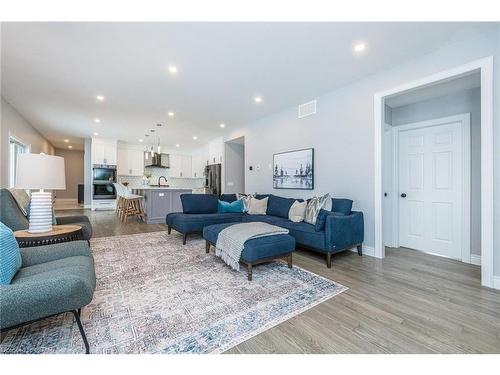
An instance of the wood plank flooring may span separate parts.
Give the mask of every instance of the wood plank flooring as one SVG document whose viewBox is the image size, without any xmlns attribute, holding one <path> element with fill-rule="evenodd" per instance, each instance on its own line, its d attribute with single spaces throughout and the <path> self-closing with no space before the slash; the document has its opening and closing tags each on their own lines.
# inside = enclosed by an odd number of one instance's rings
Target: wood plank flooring
<svg viewBox="0 0 500 375">
<path fill-rule="evenodd" d="M 384 260 L 366 256 L 360 257 L 355 252 L 344 252 L 333 257 L 332 269 L 327 269 L 323 257 L 315 253 L 298 250 L 294 256 L 294 264 L 347 286 L 349 290 L 231 349 L 226 353 L 500 353 L 500 292 L 480 286 L 480 267 L 426 254 L 408 249 L 388 249 Z M 86 214 L 91 219 L 96 237 L 167 230 L 164 224 L 147 225 L 134 218 L 124 225 L 110 211 L 66 210 L 56 213 L 62 215 Z"/>
</svg>

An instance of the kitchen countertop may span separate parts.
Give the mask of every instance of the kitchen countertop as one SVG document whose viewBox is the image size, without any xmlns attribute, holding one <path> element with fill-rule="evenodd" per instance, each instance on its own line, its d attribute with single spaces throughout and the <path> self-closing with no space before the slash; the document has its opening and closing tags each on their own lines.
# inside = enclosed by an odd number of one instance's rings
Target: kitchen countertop
<svg viewBox="0 0 500 375">
<path fill-rule="evenodd" d="M 190 191 L 194 189 L 192 188 L 170 187 L 163 186 L 157 187 L 159 186 L 151 186 L 147 185 L 143 186 L 142 185 L 140 186 L 128 186 L 129 191 L 130 190 L 167 190 L 186 191 Z"/>
</svg>

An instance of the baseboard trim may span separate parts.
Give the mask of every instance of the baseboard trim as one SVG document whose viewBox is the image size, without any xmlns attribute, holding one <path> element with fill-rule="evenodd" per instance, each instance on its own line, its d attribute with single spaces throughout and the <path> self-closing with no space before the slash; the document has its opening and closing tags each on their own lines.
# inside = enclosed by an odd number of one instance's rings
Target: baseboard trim
<svg viewBox="0 0 500 375">
<path fill-rule="evenodd" d="M 471 254 L 470 259 L 470 264 L 477 265 L 481 266 L 481 255 L 473 254 Z"/>
<path fill-rule="evenodd" d="M 362 245 L 363 256 L 364 255 L 370 256 L 374 257 L 375 255 L 375 248 L 370 246 Z M 350 250 L 357 253 L 357 248 L 355 247 Z"/>
<path fill-rule="evenodd" d="M 495 289 L 499 289 L 500 291 L 500 276 L 493 276 L 493 288 Z"/>
</svg>

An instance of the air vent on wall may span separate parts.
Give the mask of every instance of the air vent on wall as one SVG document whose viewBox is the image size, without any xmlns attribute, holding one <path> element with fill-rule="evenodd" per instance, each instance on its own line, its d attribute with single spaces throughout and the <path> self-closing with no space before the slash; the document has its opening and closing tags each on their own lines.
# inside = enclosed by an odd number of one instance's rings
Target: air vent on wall
<svg viewBox="0 0 500 375">
<path fill-rule="evenodd" d="M 298 118 L 303 118 L 311 115 L 316 114 L 316 100 L 315 100 L 302 104 L 298 106 Z"/>
</svg>

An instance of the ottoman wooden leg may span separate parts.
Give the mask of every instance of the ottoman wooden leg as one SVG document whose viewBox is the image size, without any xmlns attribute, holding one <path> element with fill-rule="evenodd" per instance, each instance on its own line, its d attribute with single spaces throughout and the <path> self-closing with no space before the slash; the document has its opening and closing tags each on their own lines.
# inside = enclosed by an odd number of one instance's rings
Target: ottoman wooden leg
<svg viewBox="0 0 500 375">
<path fill-rule="evenodd" d="M 206 253 L 208 254 L 210 251 L 210 247 L 211 245 L 209 241 L 206 241 Z"/>
<path fill-rule="evenodd" d="M 187 233 L 184 233 L 183 236 L 183 245 L 185 245 L 187 241 Z"/>
<path fill-rule="evenodd" d="M 331 268 L 331 254 L 329 251 L 326 255 L 326 260 L 327 268 Z"/>
<path fill-rule="evenodd" d="M 287 258 L 288 268 L 292 268 L 292 253 L 290 253 Z"/>
<path fill-rule="evenodd" d="M 248 281 L 252 281 L 252 264 L 250 263 L 248 264 L 247 265 L 247 273 Z"/>
<path fill-rule="evenodd" d="M 171 228 L 172 227 L 168 226 L 167 231 L 170 236 L 171 233 Z"/>
</svg>

